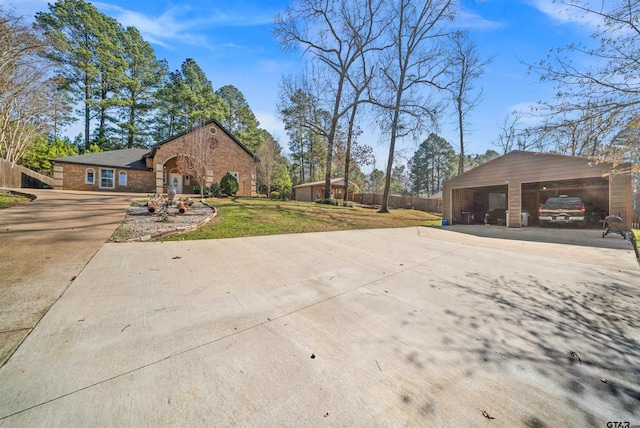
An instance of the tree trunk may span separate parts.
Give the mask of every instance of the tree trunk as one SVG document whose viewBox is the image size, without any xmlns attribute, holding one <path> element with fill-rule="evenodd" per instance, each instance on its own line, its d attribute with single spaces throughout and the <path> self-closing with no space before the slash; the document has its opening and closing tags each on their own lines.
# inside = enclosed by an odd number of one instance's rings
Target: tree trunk
<svg viewBox="0 0 640 428">
<path fill-rule="evenodd" d="M 127 146 L 129 149 L 133 148 L 134 136 L 135 128 L 134 130 L 135 118 L 135 105 L 136 95 L 135 91 L 132 91 L 131 96 L 131 105 L 129 115 L 129 126 L 127 140 Z"/>
<path fill-rule="evenodd" d="M 331 123 L 331 127 L 327 147 L 327 149 L 325 179 L 325 184 L 324 199 L 329 199 L 331 196 L 331 177 L 333 146 L 338 125 L 338 117 L 342 92 L 345 78 L 345 73 L 343 72 L 340 76 L 339 80 Z"/>
<path fill-rule="evenodd" d="M 464 167 L 465 157 L 464 152 L 463 129 L 463 121 L 462 98 L 458 96 L 457 100 L 458 118 L 459 131 L 460 149 L 460 153 L 458 169 L 458 175 L 464 173 Z"/>
<path fill-rule="evenodd" d="M 84 142 L 85 150 L 88 150 L 90 145 L 89 135 L 90 133 L 90 87 L 89 78 L 88 74 L 85 74 L 84 84 L 85 94 L 85 104 L 84 108 L 85 112 L 85 129 Z"/>
</svg>

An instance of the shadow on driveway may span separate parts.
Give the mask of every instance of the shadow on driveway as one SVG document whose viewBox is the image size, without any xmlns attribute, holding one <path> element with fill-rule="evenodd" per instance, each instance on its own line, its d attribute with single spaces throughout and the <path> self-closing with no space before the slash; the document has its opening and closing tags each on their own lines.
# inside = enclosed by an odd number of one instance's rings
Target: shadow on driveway
<svg viewBox="0 0 640 428">
<path fill-rule="evenodd" d="M 548 243 L 583 246 L 589 247 L 611 249 L 620 249 L 622 250 L 633 249 L 631 242 L 627 239 L 622 239 L 621 235 L 611 233 L 603 238 L 602 235 L 602 229 L 582 229 L 570 227 L 554 227 L 544 228 L 534 227 L 508 228 L 503 226 L 483 225 L 455 225 L 442 228 L 457 233 L 466 234 L 486 238 L 492 238 L 523 241 Z"/>
</svg>

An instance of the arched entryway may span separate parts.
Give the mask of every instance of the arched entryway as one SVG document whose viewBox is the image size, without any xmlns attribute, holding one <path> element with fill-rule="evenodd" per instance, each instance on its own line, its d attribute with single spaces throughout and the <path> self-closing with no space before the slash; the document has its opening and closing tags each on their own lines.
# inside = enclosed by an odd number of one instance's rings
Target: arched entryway
<svg viewBox="0 0 640 428">
<path fill-rule="evenodd" d="M 173 186 L 178 194 L 188 193 L 192 193 L 193 189 L 189 177 L 182 174 L 178 171 L 177 164 L 177 157 L 171 157 L 163 165 L 162 193 L 167 193 L 170 186 Z"/>
</svg>

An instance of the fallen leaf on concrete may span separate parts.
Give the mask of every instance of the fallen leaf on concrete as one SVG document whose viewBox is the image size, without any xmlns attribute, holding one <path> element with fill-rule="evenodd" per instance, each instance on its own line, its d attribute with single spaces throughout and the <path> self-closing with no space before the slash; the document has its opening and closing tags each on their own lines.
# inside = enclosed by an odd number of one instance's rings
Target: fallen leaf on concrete
<svg viewBox="0 0 640 428">
<path fill-rule="evenodd" d="M 313 359 L 317 358 L 316 357 L 315 354 L 311 354 L 310 358 Z"/>
<path fill-rule="evenodd" d="M 568 352 L 570 356 L 576 359 L 581 363 L 582 363 L 582 360 L 578 353 L 574 351 L 570 350 Z"/>
<path fill-rule="evenodd" d="M 181 256 L 175 256 L 171 259 L 181 259 Z"/>
<path fill-rule="evenodd" d="M 71 279 L 71 281 L 74 281 L 77 277 L 78 276 L 73 276 Z"/>
<path fill-rule="evenodd" d="M 608 382 L 607 379 L 603 378 L 600 380 L 604 383 L 607 383 Z"/>
<path fill-rule="evenodd" d="M 484 410 L 481 411 L 481 412 L 484 417 L 490 420 L 492 420 L 496 418 L 494 417 L 489 414 Z"/>
<path fill-rule="evenodd" d="M 328 411 L 327 413 L 325 413 L 324 417 L 328 417 L 329 415 Z"/>
</svg>

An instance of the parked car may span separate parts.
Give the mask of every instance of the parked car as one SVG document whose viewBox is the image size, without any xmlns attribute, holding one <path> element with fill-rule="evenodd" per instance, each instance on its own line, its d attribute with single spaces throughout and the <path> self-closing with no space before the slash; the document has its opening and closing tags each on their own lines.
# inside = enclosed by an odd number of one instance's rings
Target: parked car
<svg viewBox="0 0 640 428">
<path fill-rule="evenodd" d="M 587 223 L 585 212 L 586 210 L 583 201 L 578 197 L 571 197 L 564 195 L 556 197 L 551 197 L 539 206 L 539 222 L 541 227 L 547 227 L 550 223 L 563 224 L 576 224 L 584 228 Z"/>
</svg>

